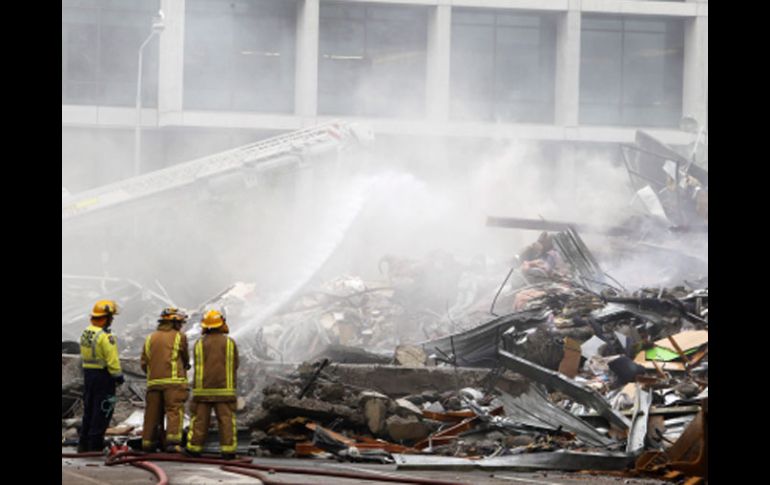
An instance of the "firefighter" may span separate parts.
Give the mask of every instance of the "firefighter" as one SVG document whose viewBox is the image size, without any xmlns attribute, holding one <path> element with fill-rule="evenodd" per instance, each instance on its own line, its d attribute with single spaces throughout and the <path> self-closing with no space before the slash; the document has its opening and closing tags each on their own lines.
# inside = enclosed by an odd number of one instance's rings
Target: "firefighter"
<svg viewBox="0 0 770 485">
<path fill-rule="evenodd" d="M 84 330 L 80 340 L 80 351 L 84 376 L 84 394 L 83 399 L 84 413 L 79 437 L 78 452 L 101 451 L 105 446 L 104 435 L 112 417 L 116 400 L 115 392 L 116 386 L 125 383 L 119 360 L 116 338 L 110 333 L 110 327 L 118 310 L 117 304 L 111 300 L 100 300 L 94 306 L 90 315 L 90 325 Z"/>
<path fill-rule="evenodd" d="M 236 379 L 238 364 L 238 352 L 235 342 L 227 335 L 229 330 L 223 315 L 215 310 L 210 310 L 203 316 L 201 324 L 203 334 L 194 347 L 194 371 L 193 396 L 191 404 L 191 420 L 187 443 L 188 453 L 196 456 L 201 452 L 207 435 L 212 407 L 216 414 L 219 432 L 222 457 L 228 459 L 234 458 L 237 445 L 236 415 Z"/>
<path fill-rule="evenodd" d="M 147 388 L 145 402 L 144 422 L 142 436 L 142 447 L 144 451 L 154 451 L 159 448 L 172 452 L 182 452 L 181 443 L 184 414 L 184 405 L 189 395 L 189 386 L 187 378 L 187 371 L 190 367 L 190 363 L 187 336 L 180 331 L 187 318 L 185 313 L 176 308 L 166 308 L 161 313 L 156 331 L 146 338 L 141 358 L 141 366 L 147 377 Z M 164 416 L 167 422 L 165 435 L 163 429 Z"/>
</svg>

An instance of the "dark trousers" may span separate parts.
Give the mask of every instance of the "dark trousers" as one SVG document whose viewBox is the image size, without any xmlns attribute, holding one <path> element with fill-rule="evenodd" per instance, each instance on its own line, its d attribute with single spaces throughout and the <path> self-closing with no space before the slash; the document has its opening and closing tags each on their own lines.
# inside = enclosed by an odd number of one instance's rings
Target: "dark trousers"
<svg viewBox="0 0 770 485">
<path fill-rule="evenodd" d="M 80 434 L 79 451 L 101 451 L 104 446 L 104 435 L 112 417 L 115 403 L 115 382 L 106 369 L 84 369 L 84 394 L 83 398 L 84 412 Z"/>
</svg>

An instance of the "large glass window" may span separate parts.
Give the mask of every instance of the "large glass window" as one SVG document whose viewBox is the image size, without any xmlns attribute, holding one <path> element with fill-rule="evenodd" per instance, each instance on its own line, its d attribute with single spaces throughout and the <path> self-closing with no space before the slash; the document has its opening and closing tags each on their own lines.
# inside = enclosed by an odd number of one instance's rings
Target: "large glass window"
<svg viewBox="0 0 770 485">
<path fill-rule="evenodd" d="M 322 2 L 320 8 L 320 24 L 318 109 L 319 114 L 418 117 L 425 116 L 426 53 L 427 39 L 427 9 L 423 7 L 328 3 Z"/>
<path fill-rule="evenodd" d="M 139 47 L 151 32 L 152 21 L 159 8 L 159 0 L 136 0 L 130 1 L 108 0 L 62 0 L 62 104 L 85 104 L 131 106 L 135 104 Z M 158 53 L 158 41 L 156 37 L 145 49 L 143 55 L 142 105 L 152 107 L 157 106 Z"/>
<path fill-rule="evenodd" d="M 546 14 L 518 13 L 472 9 L 453 9 L 452 18 L 451 57 L 451 116 L 456 119 L 490 120 L 512 122 L 552 122 L 554 117 L 554 91 L 556 26 L 554 17 Z"/>
<path fill-rule="evenodd" d="M 650 126 L 678 126 L 682 108 L 683 58 L 683 22 L 678 19 L 594 16 L 584 15 L 582 19 L 580 83 L 580 123 L 587 124 Z"/>
<path fill-rule="evenodd" d="M 293 112 L 297 5 L 295 1 L 275 0 L 186 0 L 184 67 L 184 108 L 189 109 L 272 112 L 287 113 Z"/>
</svg>

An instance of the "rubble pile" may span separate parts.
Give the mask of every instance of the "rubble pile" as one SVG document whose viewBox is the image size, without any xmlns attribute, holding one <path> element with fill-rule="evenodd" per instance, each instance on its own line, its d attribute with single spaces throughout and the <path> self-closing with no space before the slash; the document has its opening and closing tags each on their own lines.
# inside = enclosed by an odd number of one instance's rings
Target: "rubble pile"
<svg viewBox="0 0 770 485">
<path fill-rule="evenodd" d="M 313 388 L 302 400 L 297 397 L 311 373 L 307 363 L 292 381 L 265 387 L 261 419 L 251 422 L 258 435 L 254 445 L 269 453 L 386 461 L 385 451 L 402 467 L 449 467 L 461 463 L 442 460 L 466 459 L 472 466 L 578 470 L 624 470 L 630 474 L 686 475 L 675 463 L 680 460 L 692 466 L 686 473 L 705 474 L 704 434 L 708 405 L 708 288 L 702 287 L 645 288 L 625 292 L 607 277 L 574 231 L 542 235 L 537 243 L 542 249 L 522 252 L 526 258 L 495 293 L 493 307 L 496 314 L 475 326 L 452 333 L 449 326 L 441 327 L 445 335 L 412 345 L 395 346 L 393 356 L 417 354 L 417 360 L 402 359 L 414 366 L 479 367 L 490 369 L 491 386 L 463 388 L 437 393 L 427 392 L 401 396 L 348 386 L 321 371 Z M 524 390 L 508 391 L 493 383 L 505 372 L 513 372 L 528 379 Z M 553 242 L 558 237 L 582 248 L 580 259 Z"/>
<path fill-rule="evenodd" d="M 254 431 L 254 444 L 260 452 L 282 456 L 335 456 L 339 458 L 365 459 L 367 454 L 376 461 L 388 461 L 387 453 L 429 454 L 447 456 L 479 457 L 508 452 L 542 451 L 581 446 L 576 436 L 546 425 L 521 425 L 505 418 L 504 404 L 497 396 L 502 394 L 511 397 L 499 390 L 489 394 L 478 388 L 465 388 L 440 392 L 430 390 L 403 396 L 389 395 L 343 383 L 332 374 L 323 372 L 323 361 L 312 365 L 305 362 L 290 378 L 264 387 L 260 412 L 250 417 L 248 424 Z"/>
<path fill-rule="evenodd" d="M 707 475 L 708 439 L 708 264 L 662 245 L 624 243 L 626 249 L 683 257 L 692 279 L 630 291 L 605 272 L 572 224 L 497 218 L 491 225 L 549 229 L 507 262 L 493 263 L 480 256 L 465 264 L 439 251 L 418 260 L 386 255 L 379 262 L 381 278 L 373 282 L 350 274 L 309 286 L 271 307 L 269 296 L 256 294 L 255 285 L 235 283 L 193 310 L 191 321 L 209 305 L 224 309 L 230 320 L 257 329 L 243 347 L 238 375 L 238 414 L 240 451 L 259 455 L 327 458 L 397 464 L 401 469 L 463 468 L 619 471 L 628 476 L 656 476 L 694 484 Z M 120 293 L 134 312 L 119 332 L 124 366 L 128 384 L 119 390 L 115 417 L 108 434 L 124 441 L 136 440 L 141 428 L 144 389 L 143 376 L 135 362 L 142 339 L 154 328 L 156 312 L 171 299 L 121 279 L 63 277 L 63 341 L 68 329 L 84 323 L 75 306 L 64 307 L 65 294 L 81 308 L 100 295 Z M 636 191 L 658 224 L 676 223 L 675 232 L 699 231 L 707 215 L 707 172 L 678 158 L 672 167 L 660 157 L 649 159 L 649 149 L 626 159 L 627 169 L 647 175 L 633 180 Z M 76 438 L 81 384 L 77 359 L 62 357 L 62 442 Z M 662 170 L 673 183 L 655 182 L 653 197 L 648 194 L 653 175 Z M 648 231 L 647 224 L 632 224 L 617 231 Z M 63 342 L 63 352 L 77 352 L 76 342 Z M 643 136 L 641 140 L 659 152 L 666 150 Z M 187 338 L 195 339 L 200 329 L 190 326 Z"/>
<path fill-rule="evenodd" d="M 317 290 L 308 291 L 296 297 L 276 314 L 266 319 L 260 326 L 264 346 L 270 350 L 262 354 L 272 360 L 297 361 L 323 351 L 328 346 L 336 345 L 366 349 L 374 353 L 392 355 L 393 349 L 400 344 L 414 343 L 448 334 L 459 329 L 470 328 L 485 318 L 489 300 L 499 283 L 491 270 L 476 261 L 464 266 L 450 256 L 431 254 L 421 261 L 400 259 L 389 256 L 382 258 L 383 280 L 367 281 L 357 276 L 344 276 L 322 283 Z"/>
<path fill-rule="evenodd" d="M 468 329 L 449 324 L 436 314 L 419 325 L 407 318 L 413 306 L 398 298 L 401 281 L 387 286 L 366 285 L 360 278 L 346 277 L 327 282 L 318 292 L 307 292 L 264 323 L 257 338 L 262 352 L 245 352 L 239 372 L 239 434 L 245 437 L 242 452 L 274 456 L 318 457 L 397 464 L 401 468 L 450 465 L 573 470 L 621 470 L 637 474 L 674 473 L 678 462 L 685 461 L 702 471 L 703 457 L 691 450 L 708 450 L 703 437 L 707 419 L 708 383 L 708 288 L 644 288 L 629 293 L 612 284 L 574 231 L 543 235 L 528 249 L 490 299 L 495 313 Z M 124 366 L 129 379 L 118 395 L 117 411 L 108 435 L 131 442 L 140 434 L 144 389 L 136 364 Z M 77 365 L 70 362 L 62 388 L 63 442 L 75 438 L 79 415 Z M 289 340 L 315 358 L 298 365 L 271 363 L 270 351 L 289 352 Z M 242 315 L 250 311 L 243 285 L 235 285 L 213 300 L 226 301 Z M 444 369 L 442 388 L 428 387 L 431 369 Z M 474 367 L 485 375 L 467 381 Z M 402 368 L 400 377 L 381 377 Z M 581 248 L 579 257 L 569 252 L 568 247 Z M 344 369 L 364 376 L 356 381 Z M 431 332 L 439 337 L 418 340 Z"/>
</svg>

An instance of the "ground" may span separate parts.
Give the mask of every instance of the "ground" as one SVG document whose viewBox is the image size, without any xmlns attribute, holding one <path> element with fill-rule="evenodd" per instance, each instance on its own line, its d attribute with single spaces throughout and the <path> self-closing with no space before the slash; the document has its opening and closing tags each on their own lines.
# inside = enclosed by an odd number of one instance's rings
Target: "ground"
<svg viewBox="0 0 770 485">
<path fill-rule="evenodd" d="M 397 471 L 395 465 L 344 463 L 327 460 L 265 458 L 255 458 L 259 464 L 323 469 L 345 472 L 365 472 L 434 479 L 461 484 L 478 485 L 528 484 L 541 485 L 584 485 L 588 484 L 611 485 L 627 484 L 634 485 L 662 485 L 667 482 L 648 479 L 633 479 L 609 476 L 596 476 L 580 473 L 544 472 L 513 472 L 503 471 L 492 473 L 480 471 Z M 155 485 L 156 479 L 150 472 L 127 465 L 105 467 L 101 458 L 76 459 L 62 458 L 62 485 Z M 260 483 L 257 479 L 225 472 L 215 466 L 164 462 L 159 463 L 169 477 L 171 485 L 185 484 L 254 485 Z M 305 475 L 274 474 L 270 477 L 276 480 L 312 484 L 334 483 L 341 485 L 365 484 L 370 485 L 390 483 Z"/>
</svg>

